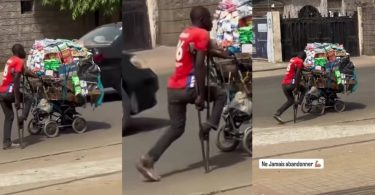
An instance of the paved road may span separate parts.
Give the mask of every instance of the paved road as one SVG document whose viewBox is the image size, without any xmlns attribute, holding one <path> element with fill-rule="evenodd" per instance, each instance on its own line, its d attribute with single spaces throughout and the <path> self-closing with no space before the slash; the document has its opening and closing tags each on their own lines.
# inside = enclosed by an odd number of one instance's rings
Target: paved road
<svg viewBox="0 0 375 195">
<path fill-rule="evenodd" d="M 88 122 L 88 131 L 83 134 L 75 134 L 72 130 L 68 129 L 61 132 L 60 136 L 53 138 L 47 138 L 43 135 L 35 136 L 29 136 L 26 131 L 25 140 L 28 144 L 28 147 L 23 150 L 18 149 L 6 150 L 0 150 L 0 163 L 13 161 L 57 153 L 67 151 L 75 150 L 121 143 L 121 118 L 122 116 L 121 103 L 115 96 L 111 95 L 107 98 L 108 100 L 102 106 L 94 110 L 88 104 L 86 108 L 79 108 L 78 110 Z M 12 138 L 17 139 L 16 123 L 13 126 Z M 4 117 L 3 111 L 0 112 L 1 130 Z M 0 133 L 0 140 L 4 139 L 2 131 Z"/>
<path fill-rule="evenodd" d="M 163 181 L 156 183 L 144 183 L 135 169 L 134 165 L 142 154 L 146 152 L 154 144 L 164 131 L 169 123 L 168 121 L 166 91 L 166 74 L 159 77 L 161 88 L 157 95 L 158 102 L 157 106 L 133 118 L 130 130 L 131 134 L 123 138 L 123 178 L 125 193 L 129 195 L 148 194 L 160 195 L 171 194 L 189 194 L 201 192 L 205 193 L 234 187 L 249 186 L 251 173 L 250 158 L 240 149 L 236 152 L 224 154 L 219 152 L 214 143 L 211 143 L 211 161 L 215 170 L 205 176 L 201 161 L 202 158 L 198 136 L 198 128 L 197 116 L 195 108 L 191 106 L 187 113 L 188 119 L 186 132 L 177 142 L 173 144 L 161 158 L 155 168 L 163 177 Z M 212 133 L 211 141 L 215 138 L 216 133 Z"/>
<path fill-rule="evenodd" d="M 375 118 L 375 89 L 373 85 L 375 82 L 375 78 L 373 74 L 375 67 L 364 67 L 358 69 L 359 83 L 360 81 L 359 88 L 357 92 L 349 95 L 339 94 L 343 101 L 345 101 L 347 107 L 345 111 L 341 113 L 337 113 L 334 111 L 329 111 L 323 116 L 319 116 L 311 114 L 304 114 L 299 111 L 299 122 L 295 125 L 291 122 L 282 126 L 286 127 L 291 126 L 302 126 L 327 125 L 338 124 L 337 122 Z M 253 82 L 254 98 L 254 127 L 258 128 L 281 126 L 271 117 L 275 112 L 286 100 L 286 99 L 282 91 L 280 82 L 282 78 L 283 69 L 277 73 L 281 73 L 280 76 L 275 76 L 260 78 L 255 78 Z M 283 119 L 288 121 L 293 119 L 292 110 L 291 108 L 286 111 L 282 117 Z"/>
</svg>

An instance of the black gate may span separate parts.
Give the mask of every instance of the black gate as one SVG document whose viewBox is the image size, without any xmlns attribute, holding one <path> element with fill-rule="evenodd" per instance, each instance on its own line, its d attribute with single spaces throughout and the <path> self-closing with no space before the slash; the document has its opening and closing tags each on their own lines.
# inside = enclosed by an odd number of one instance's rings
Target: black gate
<svg viewBox="0 0 375 195">
<path fill-rule="evenodd" d="M 267 58 L 267 39 L 268 33 L 267 22 L 267 18 L 253 18 L 253 23 L 254 41 L 255 39 L 253 46 L 253 58 Z"/>
<path fill-rule="evenodd" d="M 123 26 L 124 44 L 125 42 L 124 49 L 127 50 L 134 50 L 147 49 L 151 48 L 151 41 L 149 25 L 148 14 L 147 9 L 146 0 L 122 0 L 123 6 L 122 5 L 123 13 L 123 19 L 122 17 Z"/>
<path fill-rule="evenodd" d="M 283 60 L 286 61 L 297 54 L 304 49 L 307 43 L 320 42 L 334 43 L 343 44 L 345 49 L 349 52 L 351 56 L 360 56 L 359 48 L 359 44 L 357 20 L 356 13 L 353 17 L 325 17 L 307 18 L 285 19 L 281 20 L 282 53 Z"/>
</svg>

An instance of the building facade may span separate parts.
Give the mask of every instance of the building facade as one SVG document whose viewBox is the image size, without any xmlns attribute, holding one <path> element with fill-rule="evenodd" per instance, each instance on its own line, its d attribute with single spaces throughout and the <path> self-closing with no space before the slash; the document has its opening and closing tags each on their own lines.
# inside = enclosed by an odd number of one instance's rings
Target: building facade
<svg viewBox="0 0 375 195">
<path fill-rule="evenodd" d="M 80 37 L 97 26 L 104 23 L 119 19 L 110 18 L 98 17 L 93 14 L 89 14 L 72 21 L 71 13 L 67 11 L 60 11 L 57 7 L 43 6 L 40 0 L 0 0 L 0 7 L 0 68 L 2 69 L 7 59 L 12 55 L 11 50 L 12 44 L 19 43 L 24 45 L 28 51 L 36 39 L 51 38 L 75 39 Z"/>
<path fill-rule="evenodd" d="M 222 0 L 158 0 L 158 26 L 159 28 L 157 34 L 157 43 L 161 45 L 171 45 L 175 46 L 177 43 L 178 37 L 182 30 L 190 24 L 190 19 L 189 14 L 192 7 L 195 6 L 200 5 L 208 7 L 212 14 L 217 9 L 218 3 Z"/>
</svg>

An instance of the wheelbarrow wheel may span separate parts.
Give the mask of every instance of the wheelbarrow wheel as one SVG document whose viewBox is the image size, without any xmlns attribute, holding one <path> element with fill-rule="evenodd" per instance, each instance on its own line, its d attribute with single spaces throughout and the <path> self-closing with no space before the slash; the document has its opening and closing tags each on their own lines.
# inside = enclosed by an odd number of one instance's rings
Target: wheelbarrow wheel
<svg viewBox="0 0 375 195">
<path fill-rule="evenodd" d="M 344 102 L 340 100 L 336 100 L 334 104 L 334 108 L 336 112 L 342 112 L 344 111 L 346 106 Z"/>
<path fill-rule="evenodd" d="M 248 154 L 249 154 L 251 158 L 252 156 L 252 128 L 250 127 L 248 127 L 245 131 L 243 139 L 243 147 Z"/>
<path fill-rule="evenodd" d="M 312 109 L 312 105 L 305 102 L 303 102 L 301 106 L 301 111 L 304 113 L 310 113 Z"/>
<path fill-rule="evenodd" d="M 72 128 L 75 133 L 79 134 L 84 133 L 87 129 L 87 123 L 85 119 L 81 117 L 75 117 L 72 124 Z"/>
<path fill-rule="evenodd" d="M 37 123 L 35 119 L 33 119 L 29 121 L 27 127 L 28 132 L 32 135 L 36 135 L 41 134 L 39 133 L 43 130 L 42 129 Z"/>
<path fill-rule="evenodd" d="M 59 128 L 57 122 L 53 121 L 49 121 L 47 122 L 46 122 L 43 129 L 44 133 L 47 137 L 52 138 L 57 137 L 59 133 Z"/>
<path fill-rule="evenodd" d="M 240 142 L 240 141 L 235 138 L 234 135 L 231 135 L 231 132 L 227 130 L 225 130 L 225 126 L 222 126 L 219 130 L 217 136 L 216 144 L 219 150 L 220 150 L 223 152 L 230 152 L 235 150 L 238 146 Z"/>
</svg>

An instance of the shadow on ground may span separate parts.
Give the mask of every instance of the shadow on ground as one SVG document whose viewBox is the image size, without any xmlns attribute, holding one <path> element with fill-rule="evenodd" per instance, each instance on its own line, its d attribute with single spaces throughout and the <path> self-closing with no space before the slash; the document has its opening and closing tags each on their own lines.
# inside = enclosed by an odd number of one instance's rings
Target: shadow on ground
<svg viewBox="0 0 375 195">
<path fill-rule="evenodd" d="M 239 152 L 221 153 L 219 154 L 210 158 L 210 172 L 214 171 L 214 170 L 227 167 L 232 166 L 243 161 L 248 160 L 250 161 L 251 159 L 247 153 L 242 152 L 238 151 Z M 175 174 L 177 174 L 189 171 L 195 169 L 200 169 L 204 170 L 203 162 L 201 161 L 192 164 L 183 169 L 181 169 L 169 172 L 161 175 L 163 178 L 171 176 Z"/>
<path fill-rule="evenodd" d="M 345 110 L 346 111 L 361 110 L 366 108 L 367 106 L 363 104 L 354 102 L 345 102 L 346 107 Z"/>
<path fill-rule="evenodd" d="M 123 136 L 127 136 L 135 134 L 140 132 L 144 132 L 151 131 L 166 127 L 170 125 L 170 121 L 165 119 L 151 118 L 141 117 L 139 118 L 131 118 L 129 122 L 129 126 L 128 126 L 126 131 L 124 133 L 123 131 Z"/>
<path fill-rule="evenodd" d="M 110 124 L 105 122 L 91 121 L 87 121 L 87 130 L 86 132 L 101 130 L 107 130 L 111 128 L 111 126 Z M 60 133 L 63 134 L 68 134 L 75 133 L 70 126 L 66 128 L 60 129 Z"/>
<path fill-rule="evenodd" d="M 47 138 L 43 135 L 29 135 L 25 137 L 24 136 L 23 141 L 25 148 L 29 147 L 28 146 L 36 144 L 45 140 Z M 16 139 L 15 142 L 19 142 L 19 139 Z"/>
</svg>

